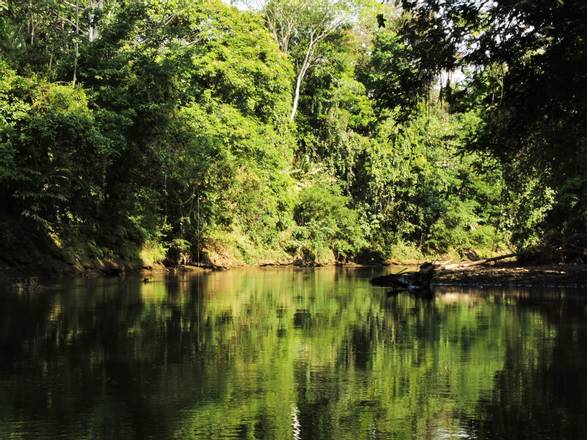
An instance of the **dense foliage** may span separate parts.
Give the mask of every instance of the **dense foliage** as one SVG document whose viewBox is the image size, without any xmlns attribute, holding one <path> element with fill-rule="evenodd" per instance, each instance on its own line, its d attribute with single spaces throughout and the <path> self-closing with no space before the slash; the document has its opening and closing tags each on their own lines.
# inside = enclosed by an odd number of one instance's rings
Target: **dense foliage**
<svg viewBox="0 0 587 440">
<path fill-rule="evenodd" d="M 499 158 L 505 169 L 510 190 L 527 201 L 520 206 L 512 225 L 515 241 L 523 244 L 541 239 L 545 235 L 557 235 L 560 241 L 584 233 L 587 222 L 587 134 L 585 122 L 587 118 L 587 4 L 580 0 L 544 0 L 528 2 L 439 0 L 419 2 L 403 1 L 405 9 L 414 19 L 404 23 L 402 32 L 419 56 L 419 69 L 430 73 L 444 69 L 462 69 L 468 74 L 465 83 L 451 88 L 451 100 L 455 110 L 474 109 L 483 120 L 474 138 L 470 139 L 467 146 L 472 149 L 489 151 Z"/>
<path fill-rule="evenodd" d="M 585 43 L 581 36 L 585 6 L 571 2 L 543 2 L 514 6 L 496 1 L 488 10 L 475 8 L 476 2 L 404 2 L 403 9 L 367 1 L 344 2 L 289 0 L 271 0 L 261 9 L 239 10 L 216 0 L 191 1 L 47 0 L 31 2 L 8 0 L 0 4 L 0 198 L 0 257 L 8 263 L 27 265 L 49 255 L 76 265 L 118 259 L 139 262 L 212 262 L 223 266 L 241 262 L 290 261 L 317 263 L 355 259 L 376 260 L 450 254 L 455 257 L 494 252 L 510 244 L 521 246 L 537 242 L 551 228 L 568 235 L 581 231 L 587 217 L 584 118 Z M 464 79 L 438 87 L 438 78 L 459 67 Z"/>
</svg>

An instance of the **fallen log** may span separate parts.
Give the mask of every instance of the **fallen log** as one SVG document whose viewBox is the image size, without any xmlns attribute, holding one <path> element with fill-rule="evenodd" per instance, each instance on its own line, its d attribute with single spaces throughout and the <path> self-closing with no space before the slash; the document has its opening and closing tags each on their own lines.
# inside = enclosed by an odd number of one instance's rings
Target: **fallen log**
<svg viewBox="0 0 587 440">
<path fill-rule="evenodd" d="M 443 270 L 450 269 L 468 267 L 482 265 L 499 261 L 506 259 L 519 257 L 521 255 L 516 253 L 513 253 L 500 256 L 482 259 L 474 261 L 461 263 L 451 264 L 447 264 L 439 268 Z"/>
<path fill-rule="evenodd" d="M 390 287 L 395 289 L 413 291 L 429 289 L 431 281 L 435 271 L 438 267 L 431 263 L 425 263 L 420 266 L 419 271 L 409 271 L 377 277 L 371 280 L 371 285 L 382 287 Z"/>
<path fill-rule="evenodd" d="M 474 261 L 469 263 L 465 263 L 466 266 L 472 266 L 481 265 L 494 262 L 500 261 L 505 259 L 514 258 L 518 257 L 520 255 L 516 253 L 512 253 L 510 254 L 483 259 L 476 261 Z"/>
<path fill-rule="evenodd" d="M 456 264 L 452 265 L 448 264 L 441 265 L 428 262 L 421 265 L 418 271 L 402 271 L 398 273 L 378 277 L 371 279 L 371 284 L 375 286 L 393 288 L 392 292 L 404 291 L 417 292 L 429 291 L 434 275 L 441 272 L 487 264 L 518 256 L 518 254 L 513 253 L 511 254 L 488 258 L 472 262 Z"/>
</svg>

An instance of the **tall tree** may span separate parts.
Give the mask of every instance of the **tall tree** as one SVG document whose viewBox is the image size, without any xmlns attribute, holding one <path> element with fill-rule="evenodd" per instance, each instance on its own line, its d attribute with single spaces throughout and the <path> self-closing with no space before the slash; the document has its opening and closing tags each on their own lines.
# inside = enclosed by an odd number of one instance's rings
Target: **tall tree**
<svg viewBox="0 0 587 440">
<path fill-rule="evenodd" d="M 294 61 L 296 72 L 296 78 L 292 106 L 290 114 L 290 121 L 294 120 L 297 112 L 303 83 L 309 71 L 322 61 L 322 45 L 327 39 L 342 28 L 350 19 L 350 10 L 349 3 L 341 1 L 325 0 L 271 0 L 265 5 L 264 12 L 269 30 L 282 51 L 290 55 Z"/>
</svg>

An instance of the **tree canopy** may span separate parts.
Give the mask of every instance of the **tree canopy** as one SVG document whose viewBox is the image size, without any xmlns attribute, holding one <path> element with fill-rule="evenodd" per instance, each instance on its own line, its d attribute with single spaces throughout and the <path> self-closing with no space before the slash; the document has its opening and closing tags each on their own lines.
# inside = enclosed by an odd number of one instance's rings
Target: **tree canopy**
<svg viewBox="0 0 587 440">
<path fill-rule="evenodd" d="M 495 253 L 506 247 L 523 248 L 554 239 L 563 241 L 581 234 L 587 221 L 586 42 L 587 7 L 579 0 L 523 2 L 458 0 L 408 1 L 396 6 L 367 0 L 273 0 L 240 10 L 217 0 L 194 1 L 46 0 L 30 2 L 7 0 L 0 3 L 0 141 L 1 259 L 14 264 L 32 263 L 48 256 L 81 266 L 92 261 L 207 262 L 224 265 L 270 261 L 311 264 L 350 260 L 371 261 Z"/>
</svg>

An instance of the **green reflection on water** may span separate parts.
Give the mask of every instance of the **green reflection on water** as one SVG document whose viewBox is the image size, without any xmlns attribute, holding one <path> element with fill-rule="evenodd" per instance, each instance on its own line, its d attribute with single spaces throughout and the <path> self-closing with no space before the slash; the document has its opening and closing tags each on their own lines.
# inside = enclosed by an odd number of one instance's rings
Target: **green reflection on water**
<svg viewBox="0 0 587 440">
<path fill-rule="evenodd" d="M 54 291 L 35 294 L 5 293 L 0 299 L 0 438 L 19 439 L 270 438 L 338 439 L 389 438 L 585 438 L 587 341 L 585 304 L 581 298 L 560 297 L 558 292 L 485 291 L 444 289 L 431 301 L 406 295 L 387 298 L 385 291 L 369 286 L 370 271 L 325 269 L 313 271 L 287 269 L 246 271 L 162 277 L 144 285 L 139 279 L 66 282 Z"/>
</svg>

